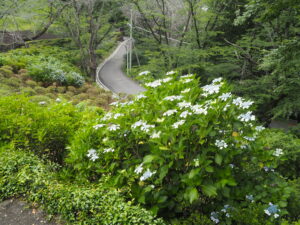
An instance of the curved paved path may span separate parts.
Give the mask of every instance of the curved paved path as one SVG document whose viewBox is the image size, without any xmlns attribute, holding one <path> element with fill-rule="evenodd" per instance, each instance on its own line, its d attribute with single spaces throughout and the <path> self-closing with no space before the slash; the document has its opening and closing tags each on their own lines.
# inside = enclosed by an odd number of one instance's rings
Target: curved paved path
<svg viewBox="0 0 300 225">
<path fill-rule="evenodd" d="M 136 94 L 145 91 L 145 89 L 139 85 L 139 84 L 128 77 L 123 73 L 122 68 L 123 63 L 124 55 L 126 55 L 126 47 L 130 44 L 130 40 L 128 39 L 119 44 L 119 45 L 112 55 L 100 65 L 97 70 L 96 78 L 98 84 L 105 88 L 110 90 L 115 93 Z"/>
</svg>

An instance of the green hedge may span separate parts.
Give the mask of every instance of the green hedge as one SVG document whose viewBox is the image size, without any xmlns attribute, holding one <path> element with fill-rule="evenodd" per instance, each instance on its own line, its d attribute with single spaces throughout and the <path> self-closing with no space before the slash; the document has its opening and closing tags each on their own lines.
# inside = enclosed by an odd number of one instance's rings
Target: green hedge
<svg viewBox="0 0 300 225">
<path fill-rule="evenodd" d="M 42 163 L 36 156 L 20 151 L 16 151 L 7 147 L 1 147 L 0 152 L 0 200 L 6 199 L 15 196 L 23 196 L 31 201 L 41 204 L 46 212 L 53 215 L 60 215 L 63 220 L 68 224 L 160 224 L 165 224 L 161 219 L 157 219 L 147 211 L 138 207 L 125 202 L 116 190 L 106 188 L 100 185 L 93 185 L 83 186 L 75 184 L 69 184 L 58 181 L 55 177 L 55 173 L 51 171 L 54 167 Z"/>
</svg>

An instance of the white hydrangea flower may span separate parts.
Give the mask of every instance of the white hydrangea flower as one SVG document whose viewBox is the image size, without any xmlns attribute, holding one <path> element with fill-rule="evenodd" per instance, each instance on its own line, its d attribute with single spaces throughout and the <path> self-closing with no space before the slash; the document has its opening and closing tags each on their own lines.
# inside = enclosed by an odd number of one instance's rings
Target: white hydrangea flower
<svg viewBox="0 0 300 225">
<path fill-rule="evenodd" d="M 256 126 L 255 129 L 256 131 L 260 132 L 266 128 L 262 126 Z"/>
<path fill-rule="evenodd" d="M 193 79 L 186 79 L 181 81 L 183 82 L 181 83 L 188 83 L 193 81 Z"/>
<path fill-rule="evenodd" d="M 108 129 L 110 131 L 115 131 L 120 129 L 120 125 L 113 124 L 109 126 Z"/>
<path fill-rule="evenodd" d="M 92 149 L 88 150 L 87 156 L 90 160 L 94 161 L 98 159 L 99 157 L 97 154 L 96 150 L 95 149 Z"/>
<path fill-rule="evenodd" d="M 144 72 L 140 72 L 139 75 L 140 76 L 146 75 L 151 73 L 149 72 L 151 71 L 142 71 Z"/>
<path fill-rule="evenodd" d="M 245 137 L 243 138 L 249 141 L 255 141 L 256 138 L 254 137 L 243 136 Z"/>
<path fill-rule="evenodd" d="M 244 101 L 244 99 L 240 97 L 239 97 L 235 99 L 233 99 L 233 104 L 241 108 L 242 109 L 247 109 L 254 103 L 251 101 Z"/>
<path fill-rule="evenodd" d="M 175 74 L 175 71 L 170 71 L 166 73 L 167 77 L 169 75 L 171 75 Z"/>
<path fill-rule="evenodd" d="M 156 80 L 152 82 L 150 82 L 145 84 L 145 86 L 155 88 L 161 85 L 161 80 Z"/>
<path fill-rule="evenodd" d="M 143 163 L 142 163 L 133 171 L 137 174 L 138 174 L 142 173 L 143 169 Z"/>
<path fill-rule="evenodd" d="M 45 105 L 47 103 L 45 101 L 41 101 L 40 103 L 39 101 L 39 105 Z"/>
<path fill-rule="evenodd" d="M 147 171 L 140 177 L 140 181 L 143 181 L 153 176 L 156 172 L 157 171 L 151 172 L 148 168 Z"/>
<path fill-rule="evenodd" d="M 105 124 L 96 124 L 98 125 L 94 125 L 93 127 L 95 130 L 99 130 L 97 129 L 101 128 L 105 126 Z"/>
<path fill-rule="evenodd" d="M 179 100 L 183 98 L 184 97 L 180 95 L 178 96 L 168 96 L 163 99 L 165 100 L 172 101 Z"/>
<path fill-rule="evenodd" d="M 223 149 L 228 147 L 228 144 L 223 140 L 216 140 L 215 144 L 219 149 Z"/>
<path fill-rule="evenodd" d="M 170 116 L 178 112 L 177 111 L 176 109 L 172 110 L 169 110 L 164 113 L 163 112 L 163 116 Z"/>
<path fill-rule="evenodd" d="M 113 116 L 114 115 L 110 112 L 109 112 L 105 114 L 101 120 L 102 121 L 110 120 Z"/>
<path fill-rule="evenodd" d="M 278 157 L 284 154 L 282 149 L 278 148 L 273 152 L 274 157 L 275 156 Z"/>
<path fill-rule="evenodd" d="M 198 115 L 201 114 L 207 115 L 207 107 L 203 107 L 203 105 L 195 105 L 191 106 L 191 108 L 194 113 Z"/>
<path fill-rule="evenodd" d="M 180 77 L 181 78 L 189 78 L 193 77 L 193 74 L 187 74 Z"/>
<path fill-rule="evenodd" d="M 131 128 L 134 129 L 135 129 L 139 127 L 141 130 L 142 131 L 146 132 L 147 133 L 151 130 L 149 129 L 156 127 L 153 125 L 149 125 L 145 122 L 141 120 L 139 121 L 138 121 L 133 124 L 132 124 Z"/>
<path fill-rule="evenodd" d="M 217 224 L 217 223 L 221 222 L 220 221 L 217 216 L 218 216 L 218 213 L 216 212 L 212 212 L 210 218 L 213 222 Z"/>
<path fill-rule="evenodd" d="M 193 114 L 188 111 L 185 111 L 181 113 L 180 116 L 181 118 L 185 118 L 189 115 L 191 115 Z"/>
<path fill-rule="evenodd" d="M 177 129 L 177 128 L 185 123 L 185 120 L 181 120 L 177 122 L 172 125 L 173 128 Z"/>
<path fill-rule="evenodd" d="M 213 84 L 209 84 L 211 85 L 206 85 L 202 87 L 202 88 L 204 92 L 202 95 L 206 97 L 209 95 L 216 93 L 219 93 L 220 87 L 222 85 L 218 84 L 220 85 Z"/>
<path fill-rule="evenodd" d="M 121 113 L 117 113 L 113 115 L 113 118 L 116 119 L 119 117 L 123 116 L 125 115 Z"/>
<path fill-rule="evenodd" d="M 102 151 L 105 153 L 112 152 L 116 151 L 112 148 L 107 148 Z"/>
<path fill-rule="evenodd" d="M 181 92 L 182 94 L 187 93 L 192 89 L 188 88 L 182 91 Z"/>
<path fill-rule="evenodd" d="M 247 113 L 239 115 L 238 118 L 239 119 L 243 122 L 247 122 L 256 120 L 255 119 L 255 116 L 251 114 L 253 113 L 250 111 L 247 112 Z"/>
<path fill-rule="evenodd" d="M 217 97 L 223 101 L 225 101 L 231 97 L 232 95 L 229 91 L 228 93 L 223 93 L 221 96 Z"/>
<path fill-rule="evenodd" d="M 193 105 L 189 102 L 184 101 L 177 104 L 177 106 L 181 109 L 185 108 L 189 108 Z"/>
<path fill-rule="evenodd" d="M 167 78 L 165 78 L 161 80 L 161 82 L 166 83 L 172 80 L 174 78 L 169 77 Z"/>
<path fill-rule="evenodd" d="M 144 94 L 140 94 L 136 96 L 136 99 L 139 100 L 143 98 L 147 98 L 146 97 Z"/>
<path fill-rule="evenodd" d="M 151 135 L 150 138 L 154 139 L 159 138 L 160 138 L 161 131 L 157 132 L 156 132 Z"/>
</svg>

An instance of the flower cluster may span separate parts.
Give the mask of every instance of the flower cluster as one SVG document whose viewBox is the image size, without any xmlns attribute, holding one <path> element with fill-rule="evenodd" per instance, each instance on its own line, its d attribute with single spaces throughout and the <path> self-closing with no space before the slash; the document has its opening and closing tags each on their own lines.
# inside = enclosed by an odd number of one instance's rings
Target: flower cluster
<svg viewBox="0 0 300 225">
<path fill-rule="evenodd" d="M 97 154 L 96 150 L 95 149 L 92 149 L 88 150 L 87 156 L 90 160 L 94 161 L 98 159 L 99 157 Z"/>
<path fill-rule="evenodd" d="M 244 101 L 244 99 L 240 97 L 237 98 L 233 100 L 233 104 L 241 108 L 242 109 L 247 109 L 254 103 L 251 101 Z"/>
<path fill-rule="evenodd" d="M 238 117 L 238 119 L 242 121 L 242 122 L 246 122 L 253 121 L 255 120 L 255 116 L 251 114 L 253 113 L 249 111 L 248 112 L 244 114 L 240 114 Z"/>
<path fill-rule="evenodd" d="M 144 72 L 140 72 L 138 76 L 141 76 L 150 74 L 150 71 L 142 71 Z"/>
<path fill-rule="evenodd" d="M 276 149 L 275 150 L 273 153 L 274 156 L 278 157 L 284 154 L 282 149 L 278 148 Z"/>
<path fill-rule="evenodd" d="M 155 127 L 155 125 L 149 125 L 145 122 L 141 120 L 136 122 L 133 124 L 132 124 L 131 128 L 133 129 L 140 128 L 140 130 L 146 132 L 147 134 L 150 130 L 150 129 Z"/>
<path fill-rule="evenodd" d="M 217 140 L 216 139 L 215 144 L 218 148 L 222 150 L 223 149 L 228 147 L 228 144 L 223 140 Z"/>
<path fill-rule="evenodd" d="M 183 98 L 183 96 L 179 96 L 181 95 L 177 96 L 168 96 L 163 99 L 165 100 L 172 101 L 179 100 Z"/>
<path fill-rule="evenodd" d="M 278 206 L 273 204 L 270 202 L 269 205 L 269 207 L 263 211 L 269 216 L 274 216 L 274 218 L 278 218 L 279 216 L 280 209 L 278 209 Z"/>
</svg>

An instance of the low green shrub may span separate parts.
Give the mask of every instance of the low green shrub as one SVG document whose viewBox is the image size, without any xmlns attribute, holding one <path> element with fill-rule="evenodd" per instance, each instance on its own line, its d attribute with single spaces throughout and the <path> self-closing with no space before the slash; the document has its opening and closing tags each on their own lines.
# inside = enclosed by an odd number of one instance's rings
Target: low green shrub
<svg viewBox="0 0 300 225">
<path fill-rule="evenodd" d="M 12 96 L 0 98 L 0 141 L 5 142 L 12 142 L 16 148 L 21 148 L 30 150 L 40 156 L 44 156 L 53 161 L 61 163 L 66 152 L 65 148 L 68 143 L 70 138 L 82 123 L 81 118 L 86 114 L 89 116 L 96 116 L 101 114 L 102 110 L 98 109 L 90 112 L 88 112 L 88 107 L 85 112 L 80 111 L 70 103 L 62 102 L 52 103 L 49 98 L 43 96 L 39 96 L 31 98 L 15 95 Z"/>
<path fill-rule="evenodd" d="M 16 151 L 3 146 L 0 150 L 0 200 L 15 197 L 22 196 L 33 202 L 40 204 L 47 213 L 60 216 L 68 224 L 84 224 L 88 225 L 101 224 L 147 224 L 152 225 L 159 224 L 163 225 L 164 223 L 161 219 L 157 219 L 144 209 L 138 207 L 125 202 L 116 190 L 101 185 L 86 185 L 86 186 L 67 183 L 62 182 L 57 180 L 54 172 L 55 166 L 48 166 L 44 164 L 36 157 L 26 152 L 20 151 Z"/>
</svg>

